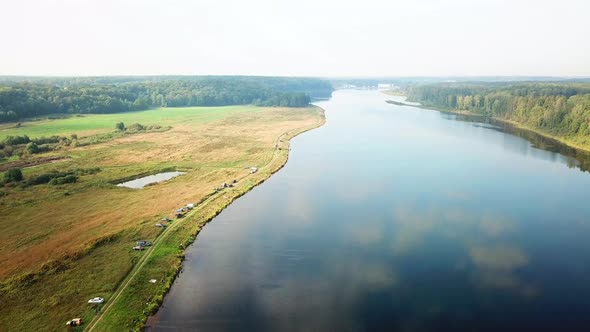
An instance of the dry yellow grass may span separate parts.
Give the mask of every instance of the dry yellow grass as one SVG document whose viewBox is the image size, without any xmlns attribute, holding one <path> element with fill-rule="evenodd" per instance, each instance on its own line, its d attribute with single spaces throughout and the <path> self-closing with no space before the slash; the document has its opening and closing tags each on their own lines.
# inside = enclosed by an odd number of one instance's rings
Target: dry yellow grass
<svg viewBox="0 0 590 332">
<path fill-rule="evenodd" d="M 0 208 L 1 220 L 3 231 L 0 235 L 0 280 L 15 273 L 33 270 L 41 264 L 62 254 L 78 250 L 86 243 L 105 234 L 114 233 L 130 225 L 136 225 L 147 218 L 153 220 L 156 215 L 169 215 L 174 209 L 187 203 L 198 201 L 216 186 L 248 173 L 243 167 L 263 164 L 269 160 L 278 136 L 291 129 L 310 125 L 317 121 L 313 111 L 296 109 L 268 109 L 249 113 L 239 113 L 224 120 L 204 124 L 196 123 L 179 125 L 166 132 L 134 135 L 103 144 L 70 150 L 66 152 L 72 159 L 42 168 L 63 170 L 76 167 L 101 167 L 103 172 L 87 177 L 99 177 L 111 181 L 119 177 L 126 177 L 150 169 L 149 165 L 175 166 L 188 170 L 187 174 L 162 184 L 147 187 L 141 190 L 126 189 L 108 185 L 93 187 L 82 183 L 56 188 L 49 186 L 38 186 L 10 192 Z M 73 193 L 66 196 L 64 190 Z"/>
<path fill-rule="evenodd" d="M 114 264 L 100 267 L 113 272 L 105 287 L 111 291 L 132 266 L 136 253 L 120 249 L 132 246 L 134 237 L 155 238 L 161 230 L 153 226 L 161 216 L 170 216 L 173 210 L 190 202 L 198 202 L 211 193 L 219 184 L 248 176 L 249 172 L 245 167 L 266 165 L 273 157 L 278 139 L 282 134 L 316 126 L 323 118 L 321 110 L 314 108 L 301 109 L 244 107 L 244 110 L 233 110 L 220 119 L 212 121 L 189 121 L 180 117 L 170 124 L 173 129 L 163 132 L 132 135 L 101 144 L 69 149 L 58 153 L 72 157 L 60 162 L 33 167 L 24 171 L 26 177 L 52 170 L 65 170 L 75 168 L 100 167 L 101 173 L 82 176 L 78 183 L 59 186 L 42 185 L 24 188 L 5 188 L 8 195 L 0 198 L 1 231 L 0 236 L 0 279 L 8 291 L 17 289 L 21 292 L 50 292 L 60 299 L 59 281 L 65 276 L 54 274 L 43 275 L 47 288 L 37 281 L 31 285 L 14 282 L 14 277 L 28 273 L 36 273 L 45 264 L 84 252 L 80 265 L 91 265 L 96 255 L 96 264 Z M 156 172 L 167 167 L 175 167 L 188 173 L 168 181 L 138 190 L 116 187 L 111 182 L 139 174 Z M 26 300 L 35 294 L 21 294 L 0 305 L 0 330 L 11 329 L 11 319 L 20 317 L 19 310 L 36 310 L 24 307 Z M 105 261 L 103 246 L 84 253 L 96 240 L 112 234 L 118 235 L 110 246 L 116 247 L 112 259 Z M 72 270 L 70 277 L 82 280 L 90 277 L 70 263 L 66 269 Z M 44 326 L 37 321 L 45 314 L 31 312 L 29 326 Z M 60 305 L 48 305 L 49 310 L 60 310 Z"/>
</svg>

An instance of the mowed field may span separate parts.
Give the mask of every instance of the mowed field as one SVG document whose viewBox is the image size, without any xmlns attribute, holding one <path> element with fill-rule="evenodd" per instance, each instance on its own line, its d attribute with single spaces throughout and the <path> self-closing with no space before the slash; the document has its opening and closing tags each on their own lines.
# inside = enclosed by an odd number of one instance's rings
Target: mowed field
<svg viewBox="0 0 590 332">
<path fill-rule="evenodd" d="M 222 182 L 247 182 L 250 175 L 248 166 L 264 167 L 272 161 L 283 137 L 317 126 L 323 121 L 323 111 L 314 107 L 300 109 L 233 106 L 198 108 L 168 108 L 132 113 L 84 116 L 22 123 L 20 127 L 8 126 L 0 127 L 0 139 L 8 135 L 26 135 L 32 137 L 76 134 L 80 137 L 113 131 L 116 123 L 171 126 L 167 131 L 129 135 L 103 143 L 81 147 L 69 147 L 50 154 L 67 157 L 59 161 L 23 169 L 25 178 L 49 172 L 99 167 L 101 172 L 81 176 L 77 183 L 61 185 L 40 185 L 21 188 L 17 186 L 0 189 L 6 194 L 0 197 L 0 283 L 0 331 L 49 330 L 61 329 L 67 319 L 81 316 L 86 320 L 91 319 L 99 309 L 85 304 L 88 299 L 95 296 L 109 297 L 144 253 L 131 251 L 136 239 L 155 240 L 162 230 L 154 226 L 164 216 L 171 217 L 174 210 L 191 202 L 197 203 L 212 195 Z M 154 173 L 169 169 L 185 171 L 183 175 L 168 181 L 137 190 L 118 187 L 114 184 L 123 179 Z M 194 232 L 194 227 L 178 227 L 179 231 Z M 167 274 L 171 266 L 162 266 L 159 271 Z M 173 223 L 191 223 L 190 219 L 180 219 Z M 191 234 L 177 233 L 184 239 Z"/>
</svg>

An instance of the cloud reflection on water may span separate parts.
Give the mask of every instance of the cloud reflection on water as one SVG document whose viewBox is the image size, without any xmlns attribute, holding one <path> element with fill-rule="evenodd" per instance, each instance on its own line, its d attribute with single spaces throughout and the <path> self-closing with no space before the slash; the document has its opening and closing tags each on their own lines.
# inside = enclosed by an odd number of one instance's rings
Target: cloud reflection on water
<svg viewBox="0 0 590 332">
<path fill-rule="evenodd" d="M 524 281 L 517 273 L 519 269 L 526 267 L 529 263 L 529 258 L 522 250 L 514 246 L 498 244 L 493 246 L 476 246 L 469 249 L 469 255 L 475 267 L 474 275 L 475 281 L 481 287 L 492 289 L 500 289 L 513 290 L 525 296 L 533 296 L 537 294 L 536 287 Z"/>
<path fill-rule="evenodd" d="M 528 266 L 530 259 L 523 249 L 508 240 L 517 233 L 517 228 L 511 219 L 489 213 L 474 213 L 466 209 L 454 206 L 441 207 L 433 206 L 427 209 L 415 209 L 412 204 L 406 204 L 395 208 L 393 213 L 394 229 L 390 247 L 394 254 L 398 257 L 406 256 L 432 246 L 434 242 L 439 243 L 450 243 L 464 249 L 466 260 L 460 259 L 456 261 L 454 268 L 467 271 L 471 270 L 472 280 L 479 289 L 501 289 L 513 291 L 520 295 L 533 296 L 538 293 L 538 288 L 523 279 L 521 272 Z M 400 274 L 402 282 L 404 275 Z"/>
</svg>

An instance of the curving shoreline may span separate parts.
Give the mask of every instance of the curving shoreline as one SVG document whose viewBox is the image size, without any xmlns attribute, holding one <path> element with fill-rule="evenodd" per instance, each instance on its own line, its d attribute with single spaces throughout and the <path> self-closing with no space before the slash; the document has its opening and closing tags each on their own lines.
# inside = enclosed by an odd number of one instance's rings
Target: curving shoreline
<svg viewBox="0 0 590 332">
<path fill-rule="evenodd" d="M 176 278 L 182 270 L 182 265 L 186 248 L 195 241 L 202 228 L 234 201 L 267 180 L 286 165 L 289 155 L 290 140 L 303 133 L 323 126 L 326 122 L 325 110 L 320 107 L 313 105 L 318 110 L 319 120 L 313 125 L 288 131 L 278 137 L 272 158 L 254 174 L 249 174 L 239 179 L 238 185 L 230 190 L 221 191 L 204 198 L 193 211 L 182 220 L 172 225 L 154 241 L 154 245 L 150 248 L 122 282 L 100 314 L 96 316 L 86 327 L 84 331 L 95 331 L 106 330 L 117 327 L 125 326 L 134 330 L 141 330 L 145 328 L 145 324 L 157 311 L 161 305 L 165 296 L 172 286 Z M 157 264 L 151 256 L 155 253 L 159 253 L 167 249 L 167 255 L 176 255 L 176 259 L 159 285 L 154 286 L 141 280 L 145 276 L 149 274 L 149 268 Z M 157 287 L 143 307 L 142 312 L 136 310 L 132 311 L 121 303 L 140 292 L 137 287 L 144 289 L 151 287 Z M 121 317 L 121 312 L 134 316 L 133 320 L 130 324 L 126 317 Z M 181 245 L 174 241 L 182 238 Z M 175 252 L 171 252 L 172 248 L 177 248 Z"/>
<path fill-rule="evenodd" d="M 586 153 L 590 153 L 590 147 L 581 145 L 564 138 L 556 136 L 550 134 L 534 128 L 529 127 L 513 121 L 471 113 L 466 111 L 452 110 L 441 109 L 433 107 L 421 105 L 413 105 L 404 103 L 403 106 L 417 107 L 423 109 L 437 111 L 439 112 L 476 118 L 481 118 L 490 119 L 498 123 L 510 126 L 515 129 L 526 131 L 536 134 L 545 138 L 553 140 L 558 143 L 573 149 L 579 150 Z"/>
<path fill-rule="evenodd" d="M 542 137 L 548 140 L 552 140 L 554 144 L 559 144 L 567 148 L 576 150 L 580 153 L 587 154 L 590 158 L 590 146 L 581 145 L 564 138 L 552 135 L 537 129 L 512 121 L 473 113 L 465 111 L 442 109 L 430 106 L 422 105 L 415 105 L 406 103 L 407 96 L 403 103 L 391 100 L 385 100 L 386 103 L 399 106 L 409 106 L 431 111 L 435 111 L 448 114 L 459 115 L 469 117 L 474 119 L 477 118 L 491 120 L 506 127 L 510 127 L 513 131 L 518 130 L 534 134 Z"/>
</svg>

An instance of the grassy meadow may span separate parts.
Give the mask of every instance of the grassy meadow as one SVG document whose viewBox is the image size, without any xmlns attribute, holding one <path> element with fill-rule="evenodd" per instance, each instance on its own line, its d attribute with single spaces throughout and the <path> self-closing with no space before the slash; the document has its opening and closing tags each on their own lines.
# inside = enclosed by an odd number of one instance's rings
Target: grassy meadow
<svg viewBox="0 0 590 332">
<path fill-rule="evenodd" d="M 99 133 L 105 133 L 113 130 L 115 123 L 122 122 L 129 124 L 136 123 L 147 124 L 158 124 L 162 126 L 175 124 L 180 122 L 203 123 L 223 118 L 233 113 L 249 111 L 256 111 L 256 106 L 226 106 L 224 107 L 198 107 L 176 108 L 160 108 L 151 110 L 112 114 L 84 114 L 64 116 L 65 118 L 49 120 L 45 119 L 21 122 L 19 126 L 13 123 L 0 124 L 0 140 L 6 136 L 27 135 L 32 138 L 36 137 L 58 135 L 68 135 L 74 133 L 81 137 Z"/>
<path fill-rule="evenodd" d="M 191 241 L 203 225 L 234 199 L 265 179 L 285 163 L 288 155 L 288 139 L 298 133 L 321 125 L 324 116 L 319 108 L 265 108 L 249 106 L 168 108 L 121 114 L 77 116 L 63 119 L 23 122 L 18 128 L 13 124 L 0 126 L 0 139 L 10 135 L 26 135 L 33 137 L 76 134 L 81 137 L 113 132 L 116 123 L 170 126 L 166 131 L 125 135 L 106 142 L 80 147 L 68 147 L 48 153 L 65 158 L 56 161 L 22 169 L 25 179 L 48 172 L 99 167 L 99 173 L 81 175 L 77 182 L 63 185 L 7 186 L 1 189 L 0 202 L 1 227 L 0 242 L 0 331 L 19 331 L 26 330 L 51 331 L 62 329 L 67 319 L 83 317 L 85 329 L 97 313 L 105 312 L 91 324 L 96 331 L 137 329 L 156 307 L 175 276 L 182 259 L 182 248 Z M 119 181 L 170 169 L 185 171 L 183 176 L 138 190 L 114 186 Z M 154 226 L 164 215 L 170 217 L 175 209 L 191 202 L 201 204 L 186 217 L 172 222 L 163 230 Z M 143 252 L 132 251 L 134 240 L 155 241 L 154 246 Z M 95 296 L 105 297 L 106 303 L 100 306 L 90 306 L 85 302 Z M 238 181 L 235 187 L 216 192 L 215 188 L 234 179 Z M 260 171 L 252 175 L 246 167 L 259 166 Z M 148 283 L 148 279 L 158 279 L 156 284 Z"/>
</svg>

